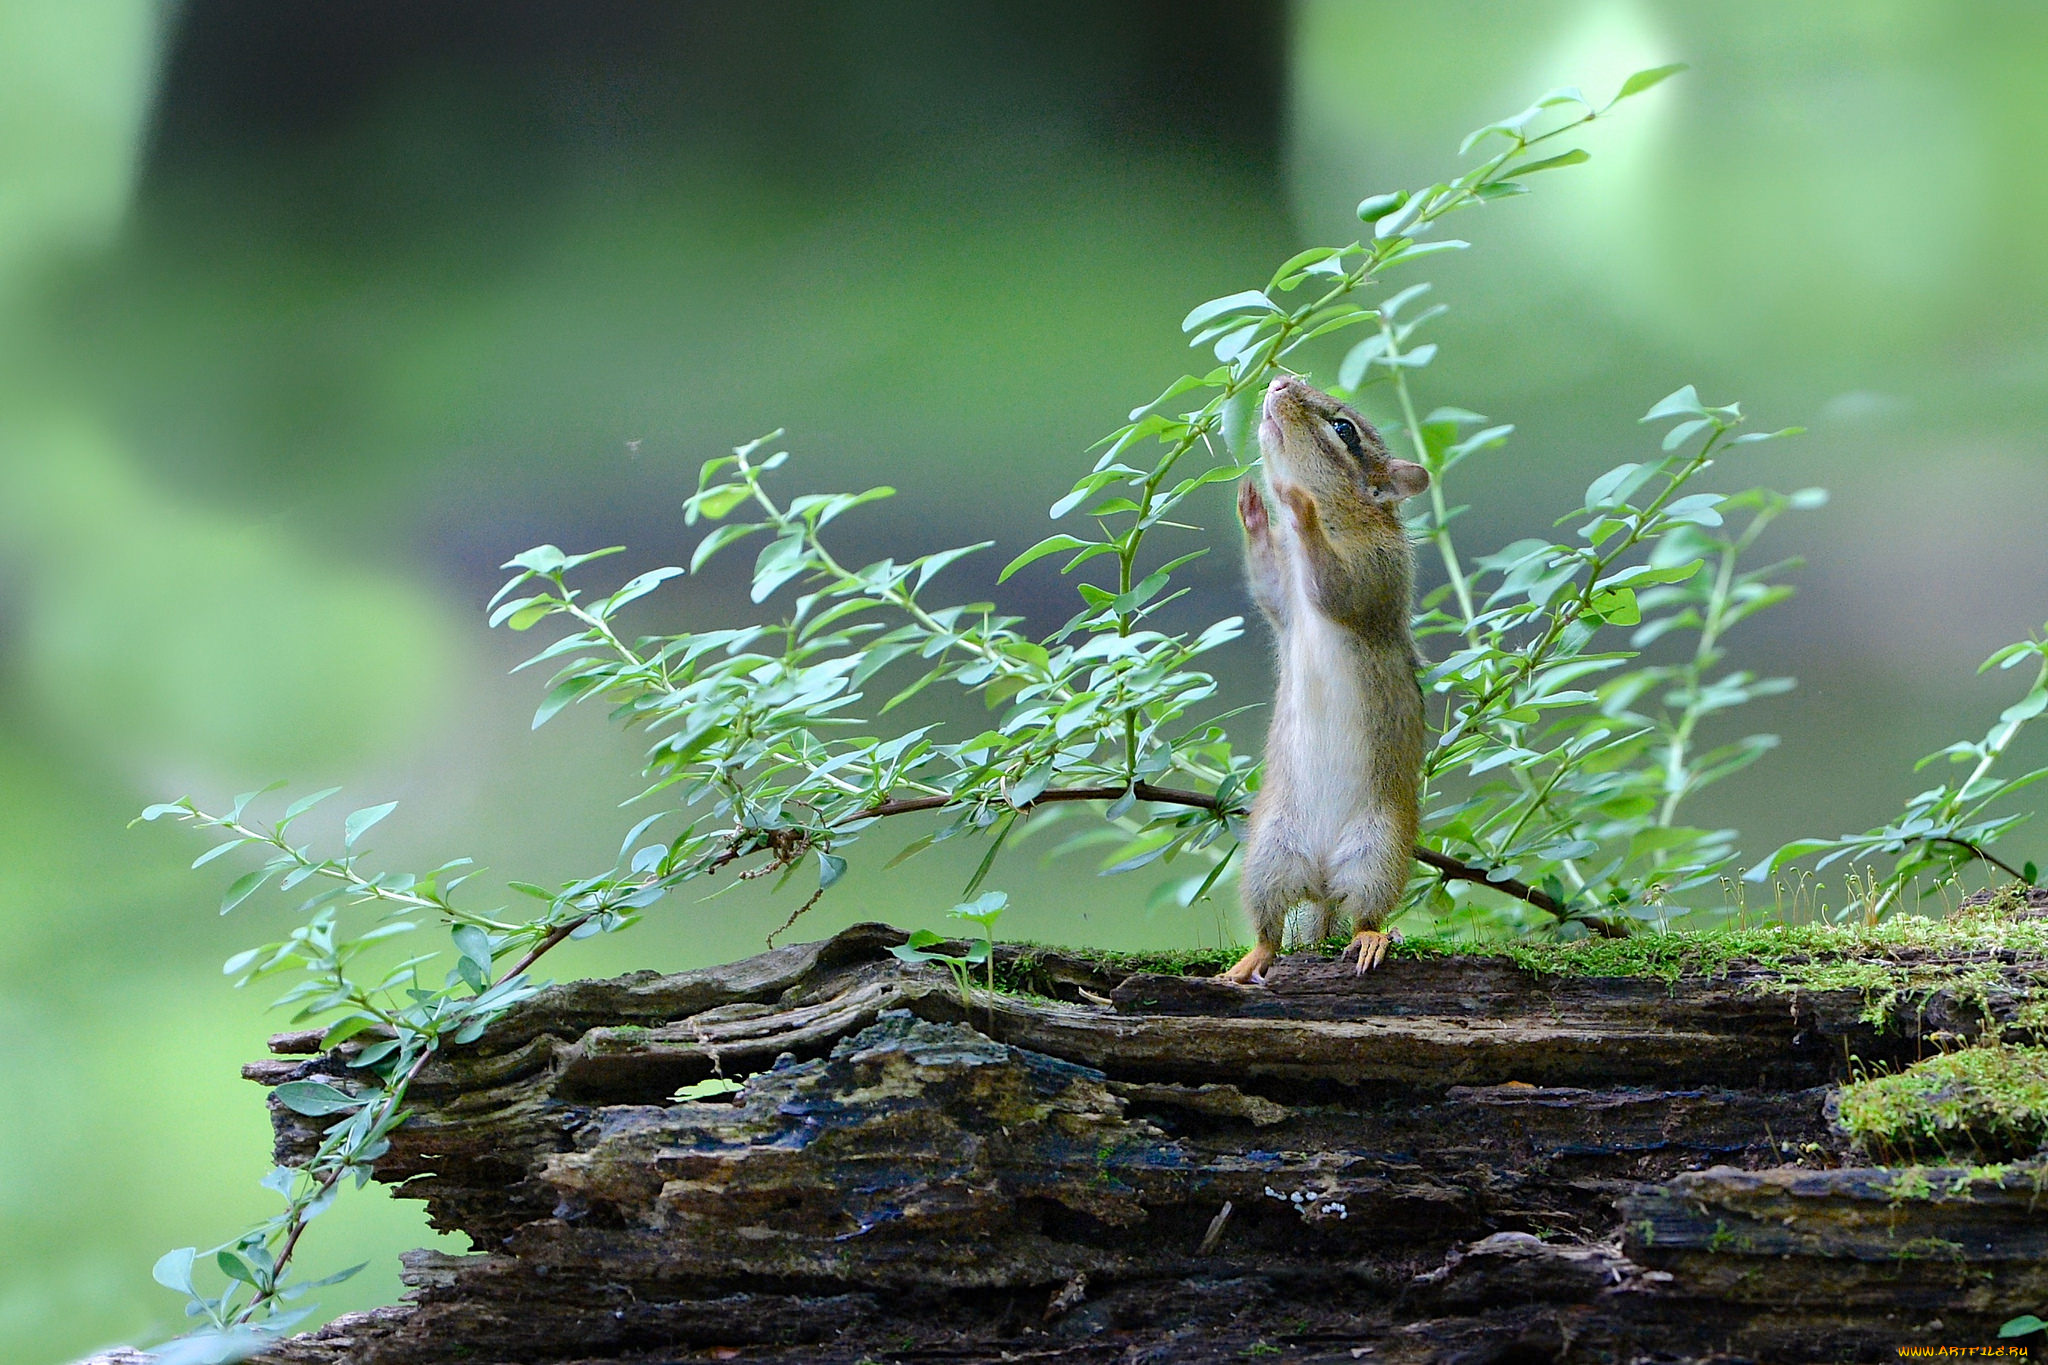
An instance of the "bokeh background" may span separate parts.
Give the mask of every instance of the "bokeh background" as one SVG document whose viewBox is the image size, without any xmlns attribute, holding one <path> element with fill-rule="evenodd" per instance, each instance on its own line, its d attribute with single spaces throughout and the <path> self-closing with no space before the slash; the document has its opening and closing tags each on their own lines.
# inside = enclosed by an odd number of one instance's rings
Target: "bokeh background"
<svg viewBox="0 0 2048 1365">
<path fill-rule="evenodd" d="M 1422 390 L 1520 428 L 1464 485 L 1474 546 L 1540 530 L 1602 469 L 1647 448 L 1635 416 L 1679 383 L 1810 434 L 1724 469 L 1726 485 L 1829 486 L 1833 503 L 1773 530 L 1778 554 L 1806 556 L 1799 597 L 1735 639 L 1741 663 L 1802 680 L 1757 719 L 1784 747 L 1698 812 L 1745 830 L 1747 848 L 1873 824 L 1912 791 L 1911 760 L 1988 722 L 2013 690 L 1975 662 L 2047 617 L 2048 183 L 2033 167 L 2048 134 L 2048 12 L 2022 4 L 1752 3 L 1159 0 L 518 4 L 388 0 L 0 0 L 0 1355 L 34 1365 L 174 1327 L 178 1304 L 147 1277 L 162 1249 L 220 1240 L 266 1208 L 267 1128 L 258 1093 L 234 1076 L 277 1020 L 221 979 L 219 961 L 289 923 L 279 903 L 214 914 L 223 877 L 186 830 L 124 826 L 143 803 L 186 792 L 211 801 L 276 778 L 402 803 L 376 840 L 393 867 L 471 854 L 499 876 L 549 881 L 609 865 L 635 784 L 634 745 L 578 712 L 530 734 L 533 682 L 505 675 L 524 640 L 482 627 L 499 562 L 532 543 L 631 545 L 624 571 L 687 553 L 676 507 L 701 458 L 782 425 L 809 488 L 895 484 L 904 495 L 845 523 L 849 555 L 995 538 L 999 548 L 949 579 L 964 596 L 1039 534 L 1089 442 L 1190 364 L 1176 325 L 1192 302 L 1257 283 L 1300 245 L 1350 238 L 1361 194 L 1441 177 L 1462 133 L 1563 82 L 1604 95 L 1631 69 L 1676 60 L 1694 67 L 1588 137 L 1593 162 L 1458 224 L 1477 250 L 1435 262 L 1444 352 Z M 1133 947 L 1234 937 L 1230 906 L 1147 913 L 1143 886 L 1041 864 L 1026 849 L 994 878 L 1014 899 L 1005 934 Z M 755 950 L 792 902 L 754 893 L 672 900 L 632 934 L 559 953 L 558 974 L 690 966 Z M 315 1225 L 309 1261 L 372 1268 L 322 1299 L 328 1314 L 396 1296 L 395 1252 L 429 1240 L 415 1207 L 370 1193 Z M 941 857 L 852 876 L 805 925 L 817 933 L 861 917 L 938 925 L 962 870 Z M 725 621 L 744 608 L 729 572 L 679 584 L 648 622 Z M 1211 557 L 1187 571 L 1209 615 L 1241 609 L 1222 489 Z M 1068 615 L 1068 590 L 1045 565 L 999 596 L 1047 627 Z M 1224 665 L 1230 689 L 1255 700 L 1265 667 L 1252 637 Z"/>
</svg>

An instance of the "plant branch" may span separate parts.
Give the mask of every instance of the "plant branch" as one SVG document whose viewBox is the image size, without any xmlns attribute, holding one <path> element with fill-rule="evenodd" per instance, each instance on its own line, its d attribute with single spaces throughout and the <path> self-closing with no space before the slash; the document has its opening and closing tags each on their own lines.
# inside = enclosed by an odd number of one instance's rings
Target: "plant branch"
<svg viewBox="0 0 2048 1365">
<path fill-rule="evenodd" d="M 267 1276 L 267 1283 L 236 1316 L 236 1322 L 247 1323 L 268 1303 L 277 1296 L 285 1272 L 311 1219 L 309 1211 L 347 1174 L 350 1163 L 344 1160 L 318 1177 L 313 1188 L 294 1210 L 288 1231 L 275 1256 Z M 407 1088 L 438 1050 L 432 1045 L 424 1047 L 405 1070 L 396 1076 L 385 1092 L 393 1107 L 402 1102 Z"/>
<path fill-rule="evenodd" d="M 1729 425 L 1717 421 L 1696 453 L 1674 471 L 1665 465 L 1666 484 L 1653 500 L 1632 518 L 1632 525 L 1610 550 L 1584 552 L 1581 557 L 1591 570 L 1574 598 L 1552 613 L 1544 632 L 1519 657 L 1503 676 L 1471 702 L 1443 736 L 1429 759 L 1433 768 L 1436 757 L 1450 748 L 1498 700 L 1538 672 L 1568 627 L 1588 608 L 1607 571 L 1633 548 L 1647 538 L 1657 515 L 1676 492 L 1709 463 Z"/>
<path fill-rule="evenodd" d="M 519 960 L 504 976 L 510 977 L 519 975 L 526 971 L 541 957 L 567 939 L 583 924 L 597 912 L 593 912 L 556 926 Z"/>
<path fill-rule="evenodd" d="M 1198 792 L 1159 787 L 1147 782 L 1139 782 L 1130 787 L 1108 785 L 1046 790 L 1017 809 L 1028 809 L 1037 805 L 1117 799 L 1134 790 L 1138 800 L 1229 813 L 1242 813 L 1240 808 L 1224 809 L 1214 796 Z M 845 823 L 943 808 L 958 801 L 954 796 L 928 796 L 885 801 L 853 813 L 838 823 Z"/>
<path fill-rule="evenodd" d="M 1447 881 L 1469 881 L 1524 901 L 1561 919 L 1577 918 L 1570 907 L 1548 893 L 1514 878 L 1496 878 L 1489 869 L 1417 844 L 1413 855 Z M 1141 781 L 1131 789 L 1114 786 L 1097 786 L 1046 790 L 1021 809 L 1043 804 L 1117 799 L 1133 789 L 1138 799 L 1163 804 L 1178 805 L 1225 814 L 1246 815 L 1244 807 L 1225 807 L 1213 796 L 1198 792 L 1158 787 Z M 848 822 L 945 808 L 953 799 L 948 797 L 921 797 L 881 802 L 848 817 Z M 1602 920 L 1588 918 L 1585 922 L 1602 936 L 1626 937 L 1626 930 Z"/>
<path fill-rule="evenodd" d="M 2017 880 L 2024 882 L 2028 880 L 2024 872 L 2011 866 L 1976 843 L 1967 839 L 1948 836 L 1932 836 L 1928 842 L 1947 844 L 1964 849 L 1975 858 L 1995 866 Z"/>
</svg>

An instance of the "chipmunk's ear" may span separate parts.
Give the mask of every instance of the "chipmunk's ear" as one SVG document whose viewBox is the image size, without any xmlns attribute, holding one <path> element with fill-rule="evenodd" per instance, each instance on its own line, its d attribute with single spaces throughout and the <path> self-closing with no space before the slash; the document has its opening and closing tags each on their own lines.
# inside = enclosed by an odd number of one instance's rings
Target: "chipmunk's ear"
<svg viewBox="0 0 2048 1365">
<path fill-rule="evenodd" d="M 1430 485 L 1430 476 L 1424 467 L 1415 463 L 1391 458 L 1386 463 L 1384 481 L 1374 487 L 1382 502 L 1396 503 L 1426 491 Z"/>
</svg>

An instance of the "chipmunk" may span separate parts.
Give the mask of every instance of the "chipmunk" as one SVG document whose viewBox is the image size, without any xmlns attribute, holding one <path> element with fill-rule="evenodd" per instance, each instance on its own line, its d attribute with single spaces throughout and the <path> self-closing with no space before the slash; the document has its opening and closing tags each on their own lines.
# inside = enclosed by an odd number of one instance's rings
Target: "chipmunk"
<svg viewBox="0 0 2048 1365">
<path fill-rule="evenodd" d="M 1356 926 L 1352 946 L 1361 975 L 1382 962 L 1390 939 L 1379 929 L 1399 901 L 1408 879 L 1419 820 L 1419 775 L 1426 743 L 1418 657 L 1410 622 L 1414 553 L 1398 512 L 1400 502 L 1427 489 L 1430 475 L 1418 464 L 1391 458 L 1376 430 L 1360 414 L 1292 376 L 1281 376 L 1266 390 L 1259 436 L 1266 480 L 1280 511 L 1271 516 L 1254 477 L 1239 489 L 1250 593 L 1275 631 L 1279 678 L 1265 752 L 1264 780 L 1250 815 L 1241 880 L 1243 900 L 1256 934 L 1255 946 L 1223 976 L 1237 984 L 1259 984 L 1280 949 L 1287 912 L 1302 901 L 1315 902 L 1325 933 L 1333 910 Z"/>
</svg>

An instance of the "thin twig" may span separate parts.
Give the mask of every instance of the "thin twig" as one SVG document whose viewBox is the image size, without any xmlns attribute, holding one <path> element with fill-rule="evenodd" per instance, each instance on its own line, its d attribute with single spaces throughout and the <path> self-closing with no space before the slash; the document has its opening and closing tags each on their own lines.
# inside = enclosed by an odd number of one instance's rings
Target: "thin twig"
<svg viewBox="0 0 2048 1365">
<path fill-rule="evenodd" d="M 1966 850 L 1976 858 L 1997 867 L 2015 879 L 2024 882 L 2030 882 L 2025 873 L 2000 859 L 1979 845 L 1969 840 L 1947 836 L 1933 836 L 1928 842 L 1949 844 Z"/>
<path fill-rule="evenodd" d="M 260 1291 L 236 1316 L 237 1321 L 247 1324 L 261 1307 L 277 1296 L 285 1272 L 311 1219 L 302 1213 L 294 1221 L 272 1262 L 268 1277 L 269 1287 Z M 437 1051 L 433 1046 L 424 1048 L 403 1073 L 394 1079 L 387 1091 L 402 1094 Z M 349 1168 L 347 1162 L 334 1167 L 318 1179 L 316 1194 L 304 1207 L 310 1207 L 336 1185 Z"/>
<path fill-rule="evenodd" d="M 1513 877 L 1497 878 L 1486 868 L 1417 844 L 1413 855 L 1447 881 L 1465 881 L 1484 886 L 1533 905 L 1560 919 L 1577 919 L 1598 935 L 1613 938 L 1628 937 L 1627 926 L 1610 920 L 1575 914 L 1571 907 L 1548 893 Z M 1235 816 L 1248 814 L 1244 807 L 1226 807 L 1212 794 L 1139 782 L 1130 787 L 1111 785 L 1050 789 L 1016 808 L 1026 810 L 1042 805 L 1092 801 L 1113 801 L 1133 792 L 1137 799 L 1157 804 L 1181 806 Z M 958 802 L 955 796 L 937 795 L 887 800 L 846 815 L 831 823 L 841 826 L 874 819 L 941 809 Z M 504 975 L 516 976 L 571 935 L 598 912 L 594 911 L 555 927 Z M 699 871 L 713 872 L 753 850 L 737 840 Z M 769 945 L 817 902 L 822 888 L 799 906 L 783 925 L 767 937 Z"/>
<path fill-rule="evenodd" d="M 1215 797 L 1198 792 L 1158 787 L 1146 782 L 1138 782 L 1132 787 L 1110 785 L 1047 790 L 1017 809 L 1028 809 L 1038 805 L 1099 800 L 1115 800 L 1134 790 L 1137 799 L 1160 804 L 1169 804 L 1222 812 L 1223 808 Z M 943 808 L 958 801 L 955 796 L 941 795 L 886 801 L 851 814 L 836 824 Z M 1244 813 L 1238 808 L 1231 808 L 1227 813 Z"/>
<path fill-rule="evenodd" d="M 499 980 L 519 975 L 527 970 L 542 956 L 568 938 L 598 912 L 593 911 L 572 921 L 565 922 L 552 930 L 543 938 L 508 971 Z"/>
<path fill-rule="evenodd" d="M 1577 918 L 1571 908 L 1552 895 L 1515 878 L 1495 878 L 1488 869 L 1417 844 L 1413 855 L 1448 881 L 1465 881 L 1483 885 L 1524 901 L 1562 919 Z M 1140 800 L 1239 815 L 1247 813 L 1240 807 L 1225 808 L 1214 796 L 1194 791 L 1158 787 L 1141 781 L 1133 789 L 1118 786 L 1097 786 L 1047 790 L 1023 807 L 1066 802 L 1118 799 L 1131 789 Z M 947 796 L 930 796 L 881 802 L 845 818 L 842 823 L 943 808 L 955 799 Z M 1596 933 L 1606 937 L 1627 937 L 1626 927 L 1604 920 L 1584 917 L 1583 922 Z"/>
<path fill-rule="evenodd" d="M 1561 918 L 1570 917 L 1571 912 L 1566 906 L 1548 893 L 1513 878 L 1492 879 L 1488 869 L 1468 863 L 1446 854 L 1418 845 L 1415 850 L 1416 858 L 1436 871 L 1444 881 L 1466 881 L 1488 886 L 1525 901 Z"/>
<path fill-rule="evenodd" d="M 772 950 L 775 945 L 775 939 L 794 925 L 798 919 L 813 907 L 823 896 L 825 888 L 821 886 L 817 889 L 793 911 L 785 922 L 766 937 L 766 946 Z"/>
</svg>

